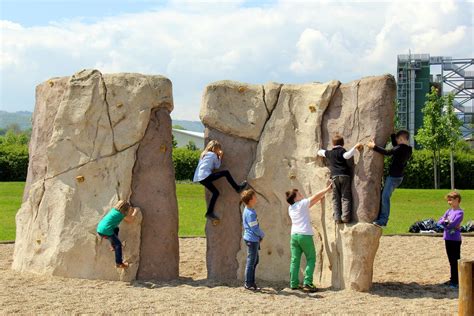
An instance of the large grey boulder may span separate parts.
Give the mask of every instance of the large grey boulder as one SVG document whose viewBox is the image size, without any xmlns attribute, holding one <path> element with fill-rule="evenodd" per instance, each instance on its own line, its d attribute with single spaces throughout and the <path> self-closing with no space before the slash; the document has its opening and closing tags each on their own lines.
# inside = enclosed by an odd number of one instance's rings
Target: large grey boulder
<svg viewBox="0 0 474 316">
<path fill-rule="evenodd" d="M 324 161 L 315 157 L 317 149 L 330 147 L 330 139 L 336 132 L 344 136 L 347 148 L 358 142 L 365 142 L 374 137 L 379 142 L 386 140 L 393 129 L 395 82 L 391 75 L 365 78 L 346 84 L 341 84 L 337 81 L 292 85 L 267 84 L 263 86 L 238 83 L 220 82 L 212 84 L 205 90 L 201 110 L 201 118 L 206 127 L 207 140 L 216 139 L 222 143 L 225 154 L 221 169 L 228 169 L 239 182 L 247 178 L 250 185 L 258 194 L 257 211 L 260 223 L 267 235 L 263 242 L 257 276 L 262 279 L 276 281 L 289 280 L 290 248 L 290 226 L 284 192 L 292 188 L 298 188 L 306 195 L 312 194 L 324 187 L 329 177 L 329 171 Z M 381 233 L 380 229 L 368 223 L 377 217 L 379 205 L 381 178 L 383 174 L 383 157 L 365 148 L 361 153 L 357 153 L 353 160 L 354 178 L 353 182 L 354 222 L 346 225 L 336 225 L 332 219 L 332 207 L 331 194 L 320 204 L 315 205 L 311 210 L 317 253 L 317 264 L 314 278 L 317 285 L 338 288 L 350 288 L 361 291 L 367 290 L 371 287 L 373 262 Z M 209 278 L 243 278 L 245 266 L 246 247 L 241 238 L 241 221 L 238 204 L 239 196 L 223 180 L 215 182 L 221 194 L 216 205 L 216 214 L 222 218 L 220 225 L 214 226 L 208 224 L 206 230 L 208 241 L 207 263 Z M 261 104 L 275 104 L 264 113 Z M 241 131 L 248 125 L 251 133 Z M 260 113 L 250 117 L 244 113 Z M 243 114 L 237 119 L 235 113 Z"/>
<path fill-rule="evenodd" d="M 139 74 L 116 74 L 104 75 L 96 70 L 83 70 L 70 77 L 54 78 L 39 85 L 36 90 L 36 104 L 33 120 L 33 130 L 30 145 L 30 161 L 23 203 L 16 217 L 17 231 L 12 269 L 42 274 L 92 279 L 131 280 L 138 278 L 171 279 L 178 276 L 178 219 L 173 168 L 171 158 L 172 141 L 170 112 L 173 108 L 171 81 L 161 76 L 147 76 Z M 117 270 L 114 265 L 113 252 L 109 251 L 108 241 L 97 237 L 96 224 L 119 199 L 130 199 L 136 205 L 141 207 L 142 213 L 133 224 L 121 223 L 120 228 L 120 237 L 124 243 L 124 258 L 132 264 L 128 270 Z"/>
</svg>

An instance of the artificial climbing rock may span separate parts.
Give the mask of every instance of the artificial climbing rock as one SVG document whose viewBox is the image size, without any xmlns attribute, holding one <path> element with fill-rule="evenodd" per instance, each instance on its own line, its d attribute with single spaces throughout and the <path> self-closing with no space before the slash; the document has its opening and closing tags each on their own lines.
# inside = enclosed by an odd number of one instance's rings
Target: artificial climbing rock
<svg viewBox="0 0 474 316">
<path fill-rule="evenodd" d="M 393 128 L 395 82 L 393 76 L 369 77 L 342 85 L 337 81 L 292 85 L 285 84 L 247 85 L 240 83 L 219 82 L 211 84 L 205 89 L 201 110 L 201 117 L 206 127 L 206 140 L 216 139 L 221 142 L 225 153 L 221 169 L 227 169 L 240 181 L 247 179 L 250 185 L 258 194 L 257 210 L 260 223 L 267 236 L 262 244 L 258 277 L 267 280 L 280 281 L 289 279 L 290 248 L 290 223 L 287 213 L 288 206 L 285 200 L 285 191 L 295 187 L 308 196 L 325 187 L 329 177 L 329 170 L 323 160 L 316 158 L 317 149 L 331 147 L 330 138 L 337 133 L 343 135 L 347 148 L 358 142 L 366 142 L 374 136 L 378 143 L 385 142 Z M 381 178 L 383 174 L 383 157 L 365 148 L 361 153 L 357 153 L 351 163 L 354 175 L 352 187 L 354 204 L 353 211 L 354 223 L 336 226 L 332 218 L 331 194 L 322 202 L 311 209 L 317 253 L 317 264 L 314 278 L 318 285 L 367 291 L 371 286 L 373 262 L 381 233 L 380 229 L 368 223 L 376 218 L 379 206 Z M 216 228 L 208 224 L 206 229 L 208 246 L 207 260 L 209 278 L 243 278 L 245 266 L 246 248 L 241 237 L 241 220 L 239 211 L 238 196 L 225 181 L 219 181 L 215 183 L 221 194 L 216 205 L 216 212 L 222 221 Z M 246 87 L 245 91 L 239 94 L 237 87 Z"/>
<path fill-rule="evenodd" d="M 93 279 L 132 280 L 137 277 L 145 279 L 171 279 L 178 276 L 178 220 L 173 168 L 171 158 L 171 124 L 170 113 L 173 108 L 171 81 L 164 77 L 135 74 L 102 74 L 96 70 L 83 70 L 70 77 L 54 78 L 38 86 L 36 90 L 36 104 L 33 120 L 33 130 L 30 145 L 30 161 L 26 186 L 22 205 L 16 217 L 17 231 L 12 269 L 42 274 Z M 119 199 L 131 200 L 133 204 L 140 207 L 142 212 L 133 224 L 120 224 L 120 237 L 126 244 L 123 258 L 131 263 L 127 270 L 117 270 L 107 241 L 96 234 L 97 223 Z"/>
</svg>

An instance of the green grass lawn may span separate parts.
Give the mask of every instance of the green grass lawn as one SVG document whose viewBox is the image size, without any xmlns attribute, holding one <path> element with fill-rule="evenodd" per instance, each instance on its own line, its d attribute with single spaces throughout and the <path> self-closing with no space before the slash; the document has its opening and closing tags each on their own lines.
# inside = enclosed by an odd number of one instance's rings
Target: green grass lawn
<svg viewBox="0 0 474 316">
<path fill-rule="evenodd" d="M 0 240 L 15 240 L 15 215 L 21 204 L 23 191 L 25 182 L 0 182 Z"/>
<path fill-rule="evenodd" d="M 449 207 L 444 197 L 450 190 L 443 189 L 439 190 L 417 189 L 396 189 L 392 197 L 391 204 L 391 213 L 388 226 L 384 230 L 384 234 L 394 234 L 407 233 L 410 226 L 416 221 L 431 218 L 438 220 Z M 463 224 L 466 224 L 468 220 L 474 220 L 474 190 L 458 190 L 462 198 L 461 206 L 465 212 Z"/>
<path fill-rule="evenodd" d="M 204 187 L 199 184 L 192 184 L 176 183 L 179 213 L 179 237 L 188 236 L 205 236 L 205 226 L 206 220 L 204 216 L 206 209 L 206 205 L 204 197 Z"/>
<path fill-rule="evenodd" d="M 392 197 L 392 207 L 390 221 L 386 229 L 384 230 L 384 234 L 398 234 L 407 232 L 410 225 L 416 221 L 428 218 L 432 218 L 439 219 L 448 206 L 443 196 L 450 190 L 429 190 L 407 189 L 397 189 Z M 205 219 L 204 215 L 206 207 L 204 199 L 204 187 L 198 184 L 184 183 L 177 183 L 177 191 L 179 211 L 179 236 L 204 236 Z M 0 240 L 13 240 L 15 237 L 15 214 L 20 206 L 24 186 L 24 182 L 0 182 Z M 474 190 L 462 190 L 460 193 L 463 200 L 461 205 L 465 211 L 464 224 L 469 220 L 474 220 Z"/>
</svg>

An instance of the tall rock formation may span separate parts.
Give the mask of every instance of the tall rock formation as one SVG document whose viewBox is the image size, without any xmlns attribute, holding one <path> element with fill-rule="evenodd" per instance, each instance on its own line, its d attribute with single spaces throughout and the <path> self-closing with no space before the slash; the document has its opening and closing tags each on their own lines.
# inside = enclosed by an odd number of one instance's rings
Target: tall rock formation
<svg viewBox="0 0 474 316">
<path fill-rule="evenodd" d="M 317 149 L 331 147 L 330 138 L 337 133 L 343 135 L 347 149 L 358 142 L 365 142 L 374 137 L 379 144 L 387 139 L 393 129 L 395 86 L 394 77 L 388 76 L 370 77 L 344 84 L 337 81 L 293 85 L 270 83 L 263 85 L 252 85 L 228 81 L 212 83 L 204 91 L 200 116 L 206 128 L 206 140 L 215 139 L 221 142 L 225 153 L 221 169 L 228 169 L 239 182 L 246 179 L 258 195 L 257 211 L 261 226 L 267 235 L 262 245 L 258 275 L 261 279 L 278 281 L 289 279 L 290 248 L 290 223 L 287 213 L 288 206 L 285 200 L 285 191 L 295 187 L 308 196 L 324 188 L 329 177 L 329 170 L 323 160 L 316 158 Z M 352 183 L 354 223 L 337 225 L 333 222 L 331 194 L 321 203 L 314 206 L 311 210 L 317 253 L 315 280 L 318 285 L 367 291 L 371 286 L 373 262 L 381 233 L 380 229 L 369 223 L 376 218 L 379 209 L 380 187 L 383 170 L 383 156 L 365 148 L 361 153 L 357 152 L 351 163 L 354 175 Z M 243 278 L 245 266 L 246 247 L 242 240 L 241 218 L 238 201 L 239 197 L 223 179 L 215 183 L 221 194 L 216 205 L 216 214 L 222 218 L 218 226 L 206 225 L 208 277 L 213 278 Z"/>
<path fill-rule="evenodd" d="M 23 202 L 16 218 L 17 227 L 13 269 L 42 274 L 93 279 L 122 280 L 145 279 L 172 279 L 178 276 L 179 257 L 178 246 L 178 218 L 173 166 L 171 158 L 172 142 L 170 113 L 173 108 L 171 81 L 165 77 L 126 73 L 116 74 L 102 74 L 96 70 L 83 70 L 70 77 L 54 78 L 37 86 L 33 128 L 30 144 L 30 160 Z M 133 224 L 121 223 L 119 236 L 124 244 L 124 258 L 131 264 L 128 270 L 115 269 L 113 252 L 109 251 L 108 241 L 97 236 L 96 227 L 99 221 L 119 199 L 131 200 L 134 205 L 141 207 L 142 213 Z"/>
</svg>

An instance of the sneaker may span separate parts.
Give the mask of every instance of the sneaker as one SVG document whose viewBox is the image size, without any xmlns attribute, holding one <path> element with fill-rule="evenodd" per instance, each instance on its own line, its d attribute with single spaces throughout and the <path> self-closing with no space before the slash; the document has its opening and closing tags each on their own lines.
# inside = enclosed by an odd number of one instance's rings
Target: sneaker
<svg viewBox="0 0 474 316">
<path fill-rule="evenodd" d="M 303 287 L 303 291 L 306 292 L 312 293 L 317 292 L 317 287 L 312 284 L 305 284 Z"/>
<path fill-rule="evenodd" d="M 374 221 L 373 223 L 372 221 L 372 224 L 380 228 L 385 228 L 386 226 L 386 225 L 378 223 L 379 222 Z"/>
<path fill-rule="evenodd" d="M 290 287 L 290 289 L 294 291 L 296 290 L 300 290 L 303 288 L 299 285 L 295 287 Z"/>
<path fill-rule="evenodd" d="M 120 264 L 116 264 L 117 269 L 118 268 L 121 268 L 125 269 L 129 267 L 129 263 L 127 262 L 123 262 Z"/>
<path fill-rule="evenodd" d="M 247 184 L 247 181 L 243 181 L 239 186 L 239 189 L 236 191 L 239 193 L 243 191 L 247 186 L 248 182 Z"/>
<path fill-rule="evenodd" d="M 260 288 L 255 284 L 249 285 L 245 284 L 244 287 L 245 289 L 253 291 L 259 291 L 262 289 Z"/>
</svg>

